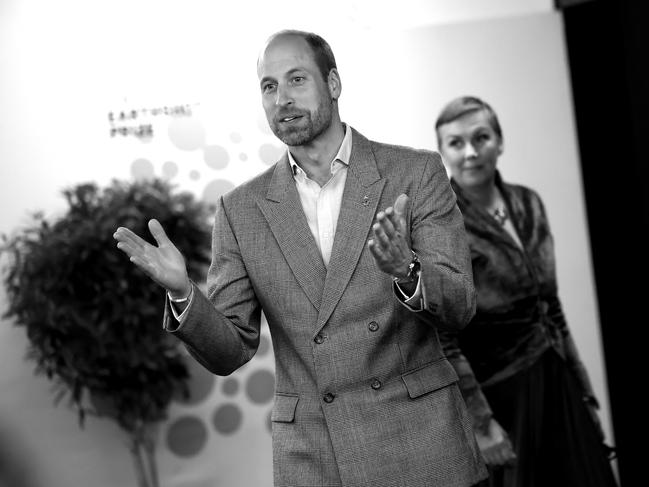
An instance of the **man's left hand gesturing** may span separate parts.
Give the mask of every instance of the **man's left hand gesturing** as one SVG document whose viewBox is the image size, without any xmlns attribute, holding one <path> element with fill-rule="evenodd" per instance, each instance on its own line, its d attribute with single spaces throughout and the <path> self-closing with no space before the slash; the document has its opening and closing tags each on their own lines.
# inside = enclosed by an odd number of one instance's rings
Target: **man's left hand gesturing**
<svg viewBox="0 0 649 487">
<path fill-rule="evenodd" d="M 401 194 L 396 200 L 393 207 L 389 207 L 378 213 L 372 228 L 373 237 L 368 240 L 368 247 L 372 254 L 378 267 L 384 272 L 394 277 L 406 277 L 413 257 L 410 245 L 410 233 L 405 219 L 410 201 L 406 194 Z"/>
</svg>

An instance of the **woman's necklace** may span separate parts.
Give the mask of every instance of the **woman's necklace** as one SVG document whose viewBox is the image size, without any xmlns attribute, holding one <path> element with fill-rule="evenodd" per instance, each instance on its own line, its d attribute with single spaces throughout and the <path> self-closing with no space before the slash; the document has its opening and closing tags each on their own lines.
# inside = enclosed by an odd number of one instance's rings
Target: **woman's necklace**
<svg viewBox="0 0 649 487">
<path fill-rule="evenodd" d="M 504 226 L 509 216 L 507 211 L 505 207 L 504 206 L 502 207 L 498 207 L 494 209 L 491 213 L 491 214 L 496 221 L 497 221 L 499 225 Z"/>
</svg>

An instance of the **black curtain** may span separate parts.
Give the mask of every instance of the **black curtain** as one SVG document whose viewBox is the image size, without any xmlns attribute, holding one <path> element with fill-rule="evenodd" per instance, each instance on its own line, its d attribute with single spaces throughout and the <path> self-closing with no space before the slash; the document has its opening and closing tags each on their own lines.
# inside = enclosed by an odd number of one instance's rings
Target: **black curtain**
<svg viewBox="0 0 649 487">
<path fill-rule="evenodd" d="M 613 426 L 618 454 L 618 468 L 622 487 L 642 484 L 647 464 L 649 409 L 643 399 L 649 382 L 649 347 L 644 338 L 649 327 L 649 266 L 647 259 L 649 252 L 649 155 L 649 79 L 647 75 L 649 60 L 647 0 L 556 0 L 556 7 L 562 10 L 570 71 L 592 253 Z"/>
</svg>

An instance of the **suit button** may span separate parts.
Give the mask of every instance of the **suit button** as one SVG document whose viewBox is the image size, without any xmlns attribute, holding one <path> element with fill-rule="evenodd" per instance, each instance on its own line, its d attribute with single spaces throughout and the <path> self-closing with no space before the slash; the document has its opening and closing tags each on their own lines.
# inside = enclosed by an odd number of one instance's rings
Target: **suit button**
<svg viewBox="0 0 649 487">
<path fill-rule="evenodd" d="M 335 396 L 331 393 L 326 393 L 323 397 L 324 402 L 329 403 L 333 402 Z"/>
<path fill-rule="evenodd" d="M 377 390 L 381 388 L 382 386 L 382 385 L 381 381 L 375 378 L 372 382 L 371 385 L 372 389 Z"/>
<path fill-rule="evenodd" d="M 319 333 L 314 339 L 315 343 L 317 344 L 321 344 L 324 342 L 325 338 L 322 334 Z"/>
<path fill-rule="evenodd" d="M 368 329 L 373 332 L 377 331 L 379 328 L 378 322 L 372 321 L 368 324 Z"/>
</svg>

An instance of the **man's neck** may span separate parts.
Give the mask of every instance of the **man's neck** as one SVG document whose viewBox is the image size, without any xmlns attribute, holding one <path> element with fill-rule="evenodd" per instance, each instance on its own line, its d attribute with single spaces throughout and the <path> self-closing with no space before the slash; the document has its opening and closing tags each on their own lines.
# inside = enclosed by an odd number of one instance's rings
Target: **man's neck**
<svg viewBox="0 0 649 487">
<path fill-rule="evenodd" d="M 291 154 L 296 162 L 305 172 L 309 178 L 315 181 L 322 187 L 331 177 L 331 163 L 342 143 L 345 133 L 345 129 L 340 120 L 334 120 L 329 128 L 314 140 L 305 145 L 289 147 Z"/>
</svg>

